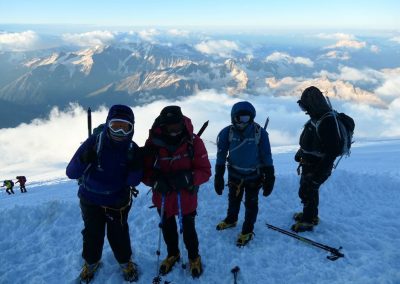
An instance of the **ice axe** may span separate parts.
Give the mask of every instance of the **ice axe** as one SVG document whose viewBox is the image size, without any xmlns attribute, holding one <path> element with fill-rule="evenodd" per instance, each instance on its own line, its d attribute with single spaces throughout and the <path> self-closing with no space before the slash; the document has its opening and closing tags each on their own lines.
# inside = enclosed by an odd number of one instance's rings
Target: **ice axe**
<svg viewBox="0 0 400 284">
<path fill-rule="evenodd" d="M 241 269 L 237 266 L 233 267 L 235 268 L 232 268 L 231 272 L 233 273 L 234 279 L 234 284 L 237 284 L 237 275 L 240 270 Z"/>
</svg>

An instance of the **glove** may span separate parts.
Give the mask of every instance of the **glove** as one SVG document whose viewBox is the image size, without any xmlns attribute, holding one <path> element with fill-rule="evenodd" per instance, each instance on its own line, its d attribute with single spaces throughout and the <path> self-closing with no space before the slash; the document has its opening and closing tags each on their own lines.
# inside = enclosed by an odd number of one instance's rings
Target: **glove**
<svg viewBox="0 0 400 284">
<path fill-rule="evenodd" d="M 192 171 L 186 170 L 188 171 L 181 171 L 177 173 L 171 178 L 171 182 L 173 186 L 176 191 L 179 191 L 186 188 L 186 189 L 190 189 L 188 188 L 193 187 L 193 176 Z"/>
<path fill-rule="evenodd" d="M 299 149 L 296 153 L 294 159 L 296 162 L 301 162 L 302 154 L 302 152 L 303 154 L 302 149 Z"/>
<path fill-rule="evenodd" d="M 89 149 L 85 151 L 80 155 L 79 160 L 84 164 L 89 164 L 95 162 L 97 159 L 97 155 L 96 151 L 92 149 Z"/>
<path fill-rule="evenodd" d="M 154 184 L 153 187 L 154 190 L 162 194 L 164 194 L 168 193 L 171 189 L 168 183 L 165 178 L 161 177 L 157 179 Z"/>
<path fill-rule="evenodd" d="M 144 147 L 139 147 L 137 148 L 129 151 L 128 154 L 129 168 L 133 170 L 142 170 L 144 166 Z"/>
<path fill-rule="evenodd" d="M 264 175 L 264 179 L 262 184 L 263 190 L 263 196 L 267 197 L 268 196 L 271 194 L 274 187 L 275 179 L 274 170 L 274 166 L 267 166 L 263 168 Z"/>
<path fill-rule="evenodd" d="M 215 170 L 214 185 L 215 191 L 218 195 L 222 195 L 222 193 L 224 189 L 225 183 L 224 181 L 225 165 L 217 165 L 215 166 Z"/>
</svg>

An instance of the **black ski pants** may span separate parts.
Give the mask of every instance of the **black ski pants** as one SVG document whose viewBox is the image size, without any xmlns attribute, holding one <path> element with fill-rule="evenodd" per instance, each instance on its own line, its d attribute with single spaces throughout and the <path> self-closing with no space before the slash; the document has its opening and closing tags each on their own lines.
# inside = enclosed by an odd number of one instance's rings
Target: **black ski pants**
<svg viewBox="0 0 400 284">
<path fill-rule="evenodd" d="M 259 191 L 261 187 L 261 183 L 260 179 L 251 180 L 247 181 L 243 181 L 233 178 L 229 178 L 228 187 L 229 185 L 229 192 L 228 199 L 229 203 L 227 212 L 227 216 L 225 220 L 228 223 L 232 223 L 237 221 L 241 203 L 244 194 L 245 196 L 245 218 L 244 222 L 242 226 L 242 234 L 247 234 L 253 232 L 258 213 L 258 199 Z"/>
<path fill-rule="evenodd" d="M 80 205 L 85 228 L 82 230 L 83 240 L 83 247 L 82 256 L 89 265 L 100 261 L 102 255 L 105 233 L 107 230 L 107 238 L 116 259 L 119 263 L 127 263 L 130 259 L 132 254 L 129 231 L 129 226 L 127 222 L 128 214 L 131 206 L 130 204 L 124 208 L 117 210 L 87 203 L 81 200 Z"/>
<path fill-rule="evenodd" d="M 196 259 L 199 255 L 199 251 L 198 249 L 199 245 L 197 233 L 195 227 L 195 221 L 196 211 L 193 212 L 182 217 L 183 231 L 183 240 L 187 250 L 189 259 Z M 179 223 L 179 218 L 173 215 L 168 218 L 164 215 L 162 226 L 162 231 L 165 243 L 166 243 L 168 255 L 169 256 L 177 255 L 179 251 L 179 239 L 177 221 L 177 219 Z"/>
<path fill-rule="evenodd" d="M 311 223 L 314 218 L 318 217 L 319 193 L 319 189 L 322 184 L 327 180 L 331 173 L 331 169 L 327 172 L 317 177 L 315 177 L 316 166 L 311 164 L 312 165 L 302 165 L 302 172 L 300 181 L 300 185 L 298 194 L 300 198 L 303 205 L 303 219 L 302 221 L 306 222 Z M 310 177 L 314 177 L 319 183 L 314 183 L 310 182 Z"/>
<path fill-rule="evenodd" d="M 27 192 L 25 186 L 26 185 L 20 185 L 20 189 L 21 193 L 23 193 Z"/>
</svg>

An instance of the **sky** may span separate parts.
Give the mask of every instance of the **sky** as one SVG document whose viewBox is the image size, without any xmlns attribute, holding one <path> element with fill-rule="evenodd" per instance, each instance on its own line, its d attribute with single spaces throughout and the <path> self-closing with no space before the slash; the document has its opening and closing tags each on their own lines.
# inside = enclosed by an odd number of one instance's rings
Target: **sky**
<svg viewBox="0 0 400 284">
<path fill-rule="evenodd" d="M 88 0 L 83 1 L 79 0 L 60 1 L 46 0 L 20 0 L 12 1 L 0 0 L 0 24 L 66 24 L 112 26 L 177 26 L 189 28 L 194 27 L 225 27 L 242 28 L 246 27 L 272 29 L 310 29 L 333 28 L 372 29 L 400 29 L 400 2 L 395 0 L 368 1 L 352 0 L 321 1 L 317 0 L 300 1 L 292 0 L 271 1 L 257 0 L 239 0 L 235 1 L 223 0 L 192 0 L 188 1 L 180 0 L 149 0 L 145 1 L 127 0 L 102 1 Z"/>
</svg>

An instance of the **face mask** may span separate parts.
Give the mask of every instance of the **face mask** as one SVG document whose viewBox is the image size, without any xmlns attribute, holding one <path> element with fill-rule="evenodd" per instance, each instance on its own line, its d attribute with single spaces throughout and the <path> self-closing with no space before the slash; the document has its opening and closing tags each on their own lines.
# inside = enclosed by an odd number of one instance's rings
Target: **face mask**
<svg viewBox="0 0 400 284">
<path fill-rule="evenodd" d="M 173 137 L 175 137 L 181 134 L 182 134 L 183 130 L 183 124 L 181 123 L 174 123 L 176 124 L 171 124 L 165 125 L 165 133 L 170 136 Z"/>
</svg>

